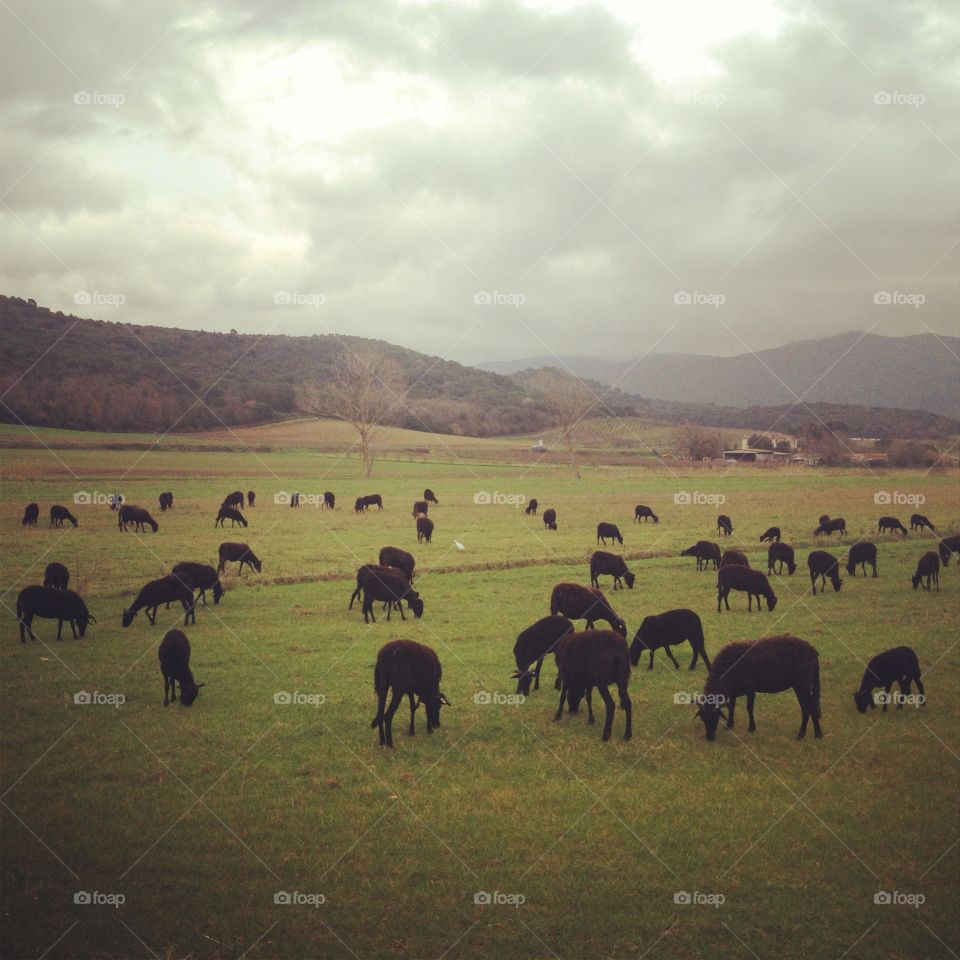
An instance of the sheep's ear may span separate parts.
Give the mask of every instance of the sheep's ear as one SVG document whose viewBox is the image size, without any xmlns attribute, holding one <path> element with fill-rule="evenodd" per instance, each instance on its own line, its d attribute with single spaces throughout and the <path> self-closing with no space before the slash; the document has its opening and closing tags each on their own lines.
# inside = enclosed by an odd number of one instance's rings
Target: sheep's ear
<svg viewBox="0 0 960 960">
<path fill-rule="evenodd" d="M 205 682 L 199 682 L 201 683 L 197 683 L 196 686 L 198 689 L 205 686 L 206 685 Z"/>
<path fill-rule="evenodd" d="M 96 617 L 92 614 L 88 614 L 88 621 L 93 623 L 97 623 Z"/>
<path fill-rule="evenodd" d="M 438 697 L 439 703 L 449 706 L 450 704 L 449 700 L 445 696 L 441 691 Z"/>
</svg>

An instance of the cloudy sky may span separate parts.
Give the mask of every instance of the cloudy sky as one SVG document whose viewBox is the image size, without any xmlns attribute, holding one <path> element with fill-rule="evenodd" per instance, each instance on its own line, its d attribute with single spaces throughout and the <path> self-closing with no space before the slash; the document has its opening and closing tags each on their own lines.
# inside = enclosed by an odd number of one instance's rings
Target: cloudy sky
<svg viewBox="0 0 960 960">
<path fill-rule="evenodd" d="M 646 0 L 361 0 L 224 0 L 218 3 L 3 0 L 0 4 L 0 176 L 0 290 L 86 317 L 240 332 L 345 333 L 377 337 L 466 362 L 555 353 L 624 358 L 652 350 L 728 354 L 856 329 L 888 334 L 957 333 L 960 322 L 960 14 L 954 1 L 915 3 Z"/>
</svg>

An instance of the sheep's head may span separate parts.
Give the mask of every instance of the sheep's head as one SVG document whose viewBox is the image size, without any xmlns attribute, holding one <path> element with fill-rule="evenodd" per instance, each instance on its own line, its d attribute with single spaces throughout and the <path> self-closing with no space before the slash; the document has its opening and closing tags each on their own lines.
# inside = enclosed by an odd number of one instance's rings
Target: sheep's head
<svg viewBox="0 0 960 960">
<path fill-rule="evenodd" d="M 85 636 L 86 630 L 89 623 L 96 623 L 95 617 L 84 608 L 80 616 L 76 620 L 78 633 L 81 638 Z"/>
<path fill-rule="evenodd" d="M 729 728 L 730 724 L 729 710 L 724 698 L 720 697 L 716 703 L 702 703 L 694 716 L 700 717 L 704 724 L 707 741 L 715 741 L 720 718 L 723 717 Z M 724 715 L 724 710 L 728 711 Z"/>
<path fill-rule="evenodd" d="M 440 710 L 442 705 L 449 705 L 449 702 L 443 693 L 439 691 L 436 695 L 429 698 L 423 702 L 426 708 L 428 723 L 431 727 L 440 727 Z"/>
<path fill-rule="evenodd" d="M 624 579 L 627 584 L 628 588 L 633 589 L 635 582 L 635 575 L 631 572 L 628 571 L 624 576 Z"/>
<path fill-rule="evenodd" d="M 777 603 L 777 597 L 771 592 L 766 598 L 767 605 L 768 611 L 772 612 L 775 608 Z"/>
<path fill-rule="evenodd" d="M 424 607 L 424 603 L 423 601 L 416 592 L 411 591 L 411 593 L 407 601 L 408 607 L 414 614 L 416 618 L 422 618 Z"/>
<path fill-rule="evenodd" d="M 516 693 L 525 696 L 529 695 L 534 675 L 534 673 L 529 669 L 529 665 L 522 670 L 518 667 L 510 676 L 514 679 L 518 679 Z"/>
<path fill-rule="evenodd" d="M 213 595 L 215 604 L 219 604 L 220 600 L 225 592 L 218 578 L 213 585 Z"/>
<path fill-rule="evenodd" d="M 843 582 L 839 575 L 835 571 L 831 579 L 832 579 L 832 584 L 835 592 L 839 592 L 841 588 Z"/>
<path fill-rule="evenodd" d="M 199 689 L 205 685 L 204 683 L 188 683 L 185 685 L 181 683 L 181 705 L 185 707 L 191 707 L 199 693 Z"/>
<path fill-rule="evenodd" d="M 922 578 L 921 574 L 918 573 L 911 578 L 913 588 L 916 590 L 919 586 Z"/>
<path fill-rule="evenodd" d="M 868 707 L 873 708 L 874 706 L 872 691 L 858 690 L 853 693 L 854 700 L 857 708 L 861 714 L 865 713 Z"/>
<path fill-rule="evenodd" d="M 249 561 L 257 572 L 261 572 L 262 564 L 259 558 L 254 557 L 250 556 Z"/>
<path fill-rule="evenodd" d="M 627 626 L 624 620 L 620 618 L 615 618 L 611 624 L 612 629 L 619 634 L 625 639 L 627 635 Z"/>
<path fill-rule="evenodd" d="M 643 636 L 646 619 L 636 633 L 629 650 L 630 660 L 633 666 L 638 665 L 641 656 L 643 652 L 650 649 Z"/>
<path fill-rule="evenodd" d="M 136 616 L 136 611 L 132 611 L 128 609 L 125 609 L 122 614 L 122 625 L 125 629 L 130 626 Z"/>
</svg>

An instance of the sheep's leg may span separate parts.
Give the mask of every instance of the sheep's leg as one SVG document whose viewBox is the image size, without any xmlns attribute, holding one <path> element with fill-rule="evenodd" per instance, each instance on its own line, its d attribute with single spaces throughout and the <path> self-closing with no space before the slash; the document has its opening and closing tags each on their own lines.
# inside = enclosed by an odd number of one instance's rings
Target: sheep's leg
<svg viewBox="0 0 960 960">
<path fill-rule="evenodd" d="M 624 711 L 626 716 L 625 725 L 624 740 L 630 740 L 632 737 L 632 703 L 629 697 L 626 684 L 621 682 L 618 687 L 620 698 L 620 706 Z"/>
<path fill-rule="evenodd" d="M 729 700 L 728 709 L 727 728 L 730 729 L 734 727 L 734 718 L 736 703 L 736 698 L 734 697 Z"/>
<path fill-rule="evenodd" d="M 654 662 L 654 651 L 652 648 L 649 652 L 649 657 L 648 670 L 652 670 Z"/>
<path fill-rule="evenodd" d="M 151 608 L 146 608 L 145 612 L 151 624 L 151 625 L 155 625 L 158 607 L 160 605 L 155 605 L 157 606 L 152 607 L 152 616 L 151 613 Z"/>
<path fill-rule="evenodd" d="M 592 709 L 592 687 L 586 687 L 585 696 L 588 708 L 588 724 L 595 724 L 595 718 Z M 602 693 L 606 692 L 606 687 L 600 687 L 598 688 Z"/>
<path fill-rule="evenodd" d="M 540 674 L 543 663 L 544 658 L 542 657 L 537 660 L 534 676 L 534 689 L 539 691 L 539 686 Z"/>
<path fill-rule="evenodd" d="M 386 746 L 393 748 L 392 731 L 392 722 L 393 716 L 397 709 L 402 698 L 402 693 L 398 690 L 394 689 L 392 698 L 383 719 L 385 730 Z"/>
<path fill-rule="evenodd" d="M 554 718 L 554 722 L 559 722 L 562 717 L 564 703 L 565 703 L 567 699 L 568 689 L 567 684 L 558 677 L 557 683 L 560 683 L 560 699 L 557 713 Z"/>
<path fill-rule="evenodd" d="M 812 705 L 808 702 L 809 694 L 804 693 L 799 687 L 795 687 L 794 691 L 801 709 L 802 717 L 801 725 L 797 736 L 797 740 L 805 738 L 808 721 L 812 713 Z"/>
<path fill-rule="evenodd" d="M 672 652 L 669 645 L 665 645 L 664 648 L 666 654 L 673 663 L 675 667 L 675 669 L 679 669 L 679 664 Z"/>
<path fill-rule="evenodd" d="M 756 726 L 754 717 L 755 691 L 750 690 L 747 694 L 747 710 L 749 719 L 748 732 L 755 732 Z"/>
<path fill-rule="evenodd" d="M 76 624 L 75 620 L 71 619 L 69 621 L 71 628 L 73 639 L 79 639 L 79 635 L 77 631 Z"/>
<path fill-rule="evenodd" d="M 415 735 L 415 713 L 417 706 L 415 702 L 413 693 L 412 692 L 408 694 L 410 707 L 410 716 L 409 735 Z M 428 727 L 428 732 L 431 732 L 431 726 L 428 715 L 427 725 Z"/>
<path fill-rule="evenodd" d="M 922 684 L 919 671 L 917 674 L 913 676 L 913 680 L 921 697 L 925 697 L 923 684 Z M 925 699 L 921 702 L 925 703 Z"/>
<path fill-rule="evenodd" d="M 63 621 L 61 618 L 58 622 L 58 630 L 57 639 L 59 642 L 62 638 L 61 632 L 62 632 Z"/>
<path fill-rule="evenodd" d="M 602 737 L 602 741 L 608 741 L 611 734 L 613 718 L 615 710 L 615 703 L 606 685 L 602 684 L 598 686 L 598 691 L 603 699 L 606 707 L 606 713 L 604 727 Z"/>
</svg>

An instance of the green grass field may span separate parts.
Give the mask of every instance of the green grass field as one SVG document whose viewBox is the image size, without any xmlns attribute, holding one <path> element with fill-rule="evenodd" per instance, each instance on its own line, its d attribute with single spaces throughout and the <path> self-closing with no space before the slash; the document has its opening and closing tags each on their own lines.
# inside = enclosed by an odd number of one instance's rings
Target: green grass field
<svg viewBox="0 0 960 960">
<path fill-rule="evenodd" d="M 957 799 L 960 738 L 957 565 L 943 570 L 940 594 L 913 590 L 908 579 L 932 536 L 878 537 L 880 578 L 846 578 L 841 592 L 811 596 L 804 561 L 819 513 L 846 517 L 849 536 L 827 548 L 841 554 L 885 512 L 908 519 L 912 506 L 876 506 L 877 490 L 925 496 L 922 509 L 943 531 L 960 532 L 960 491 L 955 474 L 798 470 L 588 467 L 579 482 L 553 466 L 381 458 L 370 481 L 358 479 L 358 461 L 286 445 L 271 452 L 4 449 L 2 529 L 3 955 L 11 957 L 343 957 L 927 958 L 956 956 L 960 939 Z M 747 734 L 745 709 L 712 745 L 679 694 L 701 690 L 706 671 L 688 672 L 689 648 L 678 649 L 679 672 L 662 653 L 633 672 L 634 739 L 624 744 L 620 710 L 608 744 L 582 714 L 554 723 L 553 663 L 544 666 L 545 685 L 519 705 L 509 701 L 515 634 L 548 611 L 550 590 L 561 579 L 585 583 L 598 520 L 619 522 L 637 585 L 632 591 L 605 591 L 634 633 L 644 615 L 689 605 L 703 618 L 710 656 L 728 642 L 789 631 L 820 650 L 824 739 L 794 740 L 801 716 L 792 694 L 757 697 L 757 733 Z M 264 562 L 262 574 L 226 575 L 224 602 L 199 610 L 190 635 L 194 674 L 207 684 L 193 708 L 164 707 L 156 651 L 163 633 L 183 619 L 174 608 L 121 630 L 120 614 L 142 584 L 185 559 L 215 563 L 219 542 L 247 540 Z M 675 505 L 680 491 L 722 497 L 736 529 L 729 541 L 766 570 L 759 533 L 776 523 L 799 552 L 797 575 L 772 579 L 780 601 L 774 613 L 748 614 L 742 594 L 718 615 L 714 573 L 700 573 L 678 552 L 698 539 L 715 539 L 716 504 Z M 397 636 L 418 639 L 439 652 L 449 701 L 440 730 L 427 737 L 422 710 L 412 739 L 399 710 L 392 753 L 377 746 L 371 673 L 378 647 Z M 346 610 L 355 570 L 389 543 L 414 552 L 425 618 L 364 625 L 359 609 Z M 64 561 L 98 621 L 83 640 L 57 640 L 54 621 L 34 622 L 39 641 L 20 645 L 14 609 L 18 588 L 42 580 L 44 565 Z M 929 705 L 858 715 L 850 697 L 871 655 L 904 642 L 919 654 Z M 80 504 L 78 529 L 48 530 L 48 506 L 116 489 L 152 510 L 162 489 L 177 497 L 156 534 L 120 534 L 106 505 Z M 214 530 L 213 520 L 224 493 L 250 487 L 259 495 L 247 530 Z M 513 506 L 475 503 L 479 493 L 533 497 L 559 511 L 557 533 Z M 427 485 L 439 495 L 434 543 L 418 547 L 409 509 Z M 274 505 L 278 491 L 321 492 L 337 493 L 336 512 Z M 384 512 L 354 515 L 353 498 L 375 490 L 385 497 Z M 123 696 L 123 705 L 76 705 L 78 690 Z M 122 905 L 74 903 L 77 891 L 124 897 Z M 631 524 L 635 503 L 653 505 L 661 524 Z M 878 890 L 923 898 L 923 904 L 874 904 Z M 38 530 L 19 526 L 29 499 L 42 505 Z M 275 904 L 280 890 L 314 902 Z M 508 902 L 475 904 L 481 890 Z M 676 903 L 680 891 L 708 902 Z"/>
</svg>

